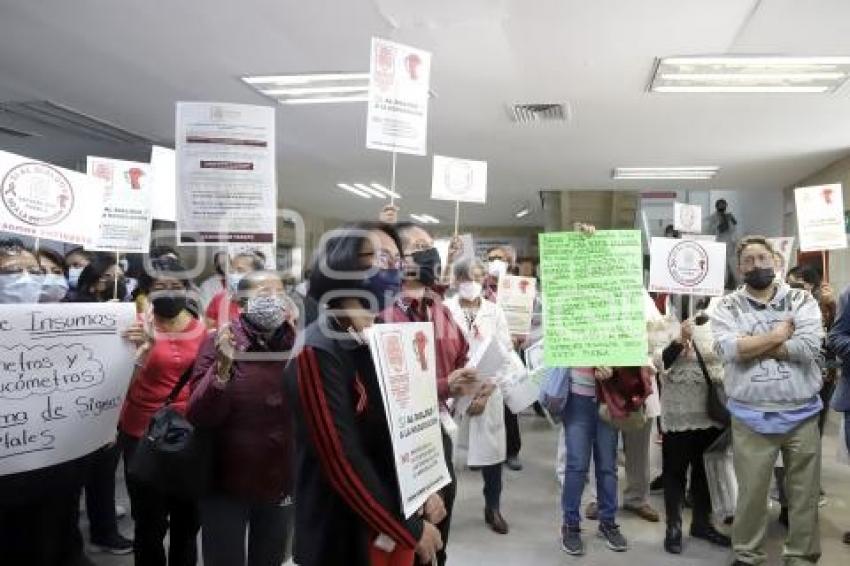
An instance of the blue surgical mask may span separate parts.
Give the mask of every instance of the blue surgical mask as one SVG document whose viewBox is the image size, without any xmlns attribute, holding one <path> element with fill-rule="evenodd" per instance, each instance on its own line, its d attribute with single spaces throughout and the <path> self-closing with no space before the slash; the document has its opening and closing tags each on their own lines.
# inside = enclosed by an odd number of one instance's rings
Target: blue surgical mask
<svg viewBox="0 0 850 566">
<path fill-rule="evenodd" d="M 25 273 L 17 273 L 0 275 L 0 304 L 30 304 L 38 302 L 42 289 L 42 284 L 44 276 Z"/>
<path fill-rule="evenodd" d="M 227 288 L 230 293 L 235 295 L 237 292 L 239 283 L 244 276 L 244 273 L 229 273 L 227 276 Z"/>
<path fill-rule="evenodd" d="M 63 275 L 53 274 L 48 274 L 44 276 L 41 292 L 39 299 L 39 303 L 54 303 L 61 302 L 65 297 L 69 289 L 68 283 Z"/>
<path fill-rule="evenodd" d="M 69 288 L 75 290 L 77 289 L 80 276 L 84 268 L 74 267 L 70 267 L 68 270 L 68 280 Z"/>
<path fill-rule="evenodd" d="M 397 269 L 379 269 L 372 275 L 364 279 L 362 285 L 362 289 L 372 295 L 377 303 L 378 311 L 382 311 L 390 305 L 401 292 L 401 283 L 402 279 L 401 270 Z"/>
</svg>

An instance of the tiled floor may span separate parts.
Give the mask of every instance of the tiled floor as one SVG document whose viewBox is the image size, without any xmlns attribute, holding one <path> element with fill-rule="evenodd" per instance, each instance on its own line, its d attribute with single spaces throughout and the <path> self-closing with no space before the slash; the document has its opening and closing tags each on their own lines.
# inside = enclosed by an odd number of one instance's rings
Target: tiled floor
<svg viewBox="0 0 850 566">
<path fill-rule="evenodd" d="M 468 471 L 459 466 L 459 490 L 449 548 L 449 564 L 457 566 L 482 566 L 491 564 L 548 566 L 553 565 L 612 566 L 623 565 L 682 566 L 725 565 L 732 561 L 728 553 L 698 541 L 685 540 L 685 553 L 679 557 L 667 556 L 661 547 L 664 531 L 663 524 L 651 524 L 624 514 L 619 519 L 632 547 L 628 553 L 618 554 L 608 551 L 591 530 L 587 534 L 588 554 L 580 558 L 569 557 L 560 551 L 558 540 L 559 520 L 559 488 L 555 479 L 553 463 L 557 434 L 546 421 L 530 414 L 522 416 L 524 471 L 517 473 L 506 470 L 502 511 L 512 527 L 508 536 L 499 536 L 486 529 L 483 522 L 480 474 Z M 821 520 L 823 555 L 820 565 L 837 566 L 850 564 L 850 548 L 842 544 L 840 539 L 844 530 L 850 530 L 850 468 L 836 462 L 836 427 L 834 422 L 829 428 L 825 441 L 823 481 L 830 502 L 822 509 Z M 774 520 L 779 509 L 772 507 L 769 532 L 771 565 L 779 565 L 783 530 Z M 93 561 L 102 566 L 128 566 L 133 564 L 132 556 L 120 557 L 92 554 Z M 131 520 L 123 519 L 121 528 L 129 535 L 132 531 Z M 119 503 L 128 504 L 122 484 L 118 495 Z M 661 495 L 653 496 L 653 505 L 662 510 Z M 587 522 L 586 528 L 591 529 L 596 525 Z"/>
</svg>

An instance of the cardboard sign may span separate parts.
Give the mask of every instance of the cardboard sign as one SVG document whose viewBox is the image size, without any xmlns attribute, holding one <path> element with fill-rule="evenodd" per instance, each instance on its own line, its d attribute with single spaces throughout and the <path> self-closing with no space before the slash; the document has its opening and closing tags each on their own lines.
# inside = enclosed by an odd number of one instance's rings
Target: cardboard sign
<svg viewBox="0 0 850 566">
<path fill-rule="evenodd" d="M 726 264 L 726 243 L 665 238 L 656 238 L 651 239 L 650 253 L 651 257 L 649 290 L 655 292 L 708 296 L 721 296 L 724 291 Z"/>
<path fill-rule="evenodd" d="M 427 125 L 431 56 L 429 52 L 379 38 L 372 38 L 370 64 L 370 75 L 366 147 L 372 149 L 424 156 L 427 152 Z"/>
<path fill-rule="evenodd" d="M 174 222 L 176 221 L 176 180 L 177 176 L 176 167 L 176 154 L 173 149 L 157 146 L 152 146 L 150 167 L 154 180 L 152 194 L 152 218 Z"/>
<path fill-rule="evenodd" d="M 149 164 L 118 160 L 89 156 L 87 160 L 87 174 L 105 182 L 104 203 L 103 213 L 98 228 L 98 235 L 94 244 L 89 248 L 98 251 L 117 251 L 141 253 L 148 253 L 149 249 L 151 228 L 151 196 L 154 179 Z"/>
<path fill-rule="evenodd" d="M 497 297 L 497 302 L 502 308 L 506 316 L 509 329 L 512 335 L 526 335 L 530 332 L 534 310 L 534 304 L 537 294 L 537 282 L 535 278 L 504 275 L 499 279 Z"/>
<path fill-rule="evenodd" d="M 429 497 L 451 482 L 443 451 L 440 415 L 436 384 L 436 360 L 434 344 L 434 328 L 432 323 L 402 323 L 398 324 L 381 324 L 370 327 L 369 344 L 381 391 L 393 446 L 398 480 L 405 518 L 415 514 Z"/>
<path fill-rule="evenodd" d="M 90 176 L 8 152 L 0 151 L 0 232 L 9 232 L 25 236 L 54 240 L 87 246 L 93 246 L 98 224 L 93 220 L 101 218 L 104 205 L 104 182 Z"/>
<path fill-rule="evenodd" d="M 135 320 L 135 306 L 131 303 L 64 303 L 55 304 L 0 305 L 0 442 L 0 476 L 42 468 L 78 458 L 94 451 L 115 439 L 116 428 L 133 368 L 134 347 L 119 334 Z"/>
<path fill-rule="evenodd" d="M 804 252 L 825 250 L 842 249 L 848 246 L 844 223 L 844 211 L 842 187 L 839 183 L 821 186 L 805 187 L 795 189 L 796 214 L 798 223 L 798 231 L 800 238 L 800 250 Z"/>
<path fill-rule="evenodd" d="M 539 233 L 543 303 L 544 349 L 545 365 L 550 367 L 641 366 L 646 362 L 648 342 L 644 311 L 643 271 L 640 230 L 600 231 L 591 237 L 578 232 Z"/>
<path fill-rule="evenodd" d="M 698 205 L 693 205 L 676 202 L 674 205 L 674 229 L 682 232 L 691 233 L 700 233 L 702 230 L 702 207 Z"/>
<path fill-rule="evenodd" d="M 480 203 L 486 203 L 487 177 L 487 161 L 481 161 L 467 160 L 435 155 L 433 163 L 432 186 L 431 199 Z"/>
<path fill-rule="evenodd" d="M 200 245 L 274 243 L 276 238 L 277 188 L 275 170 L 275 111 L 272 107 L 231 104 L 178 102 L 176 106 L 176 145 L 178 180 L 177 223 L 178 243 Z"/>
<path fill-rule="evenodd" d="M 781 253 L 783 264 L 777 267 L 779 272 L 781 272 L 784 279 L 793 262 L 794 237 L 775 237 L 766 239 L 770 242 L 776 252 Z"/>
</svg>

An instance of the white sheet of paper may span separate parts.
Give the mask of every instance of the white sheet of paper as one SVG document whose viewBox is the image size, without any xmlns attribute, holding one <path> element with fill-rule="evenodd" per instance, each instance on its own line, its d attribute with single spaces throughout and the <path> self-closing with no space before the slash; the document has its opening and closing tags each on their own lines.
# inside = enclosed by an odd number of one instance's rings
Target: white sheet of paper
<svg viewBox="0 0 850 566">
<path fill-rule="evenodd" d="M 481 378 L 491 378 L 499 376 L 503 372 L 505 364 L 507 361 L 507 354 L 497 340 L 489 337 L 475 350 L 466 367 L 476 368 Z"/>
<path fill-rule="evenodd" d="M 537 278 L 505 275 L 500 278 L 498 283 L 497 302 L 502 308 L 506 316 L 508 327 L 512 335 L 526 335 L 530 332 L 534 310 L 534 305 L 537 294 Z"/>
<path fill-rule="evenodd" d="M 534 376 L 528 372 L 523 371 L 515 374 L 512 379 L 502 384 L 501 388 L 505 403 L 511 411 L 516 415 L 527 408 L 539 399 L 539 386 L 535 381 Z"/>
<path fill-rule="evenodd" d="M 176 221 L 176 200 L 177 190 L 176 153 L 173 149 L 157 146 L 152 147 L 150 168 L 154 179 L 152 195 L 152 218 L 173 222 Z"/>
<path fill-rule="evenodd" d="M 98 237 L 90 249 L 100 251 L 148 253 L 150 246 L 151 220 L 151 200 L 154 178 L 149 164 L 87 156 L 87 174 L 102 180 L 106 183 L 103 214 L 98 226 Z"/>
<path fill-rule="evenodd" d="M 435 155 L 433 162 L 431 199 L 479 203 L 486 203 L 487 183 L 487 162 L 454 158 L 445 156 Z"/>
<path fill-rule="evenodd" d="M 843 196 L 841 183 L 820 186 L 804 187 L 795 189 L 796 214 L 798 223 L 798 231 L 800 238 L 800 250 L 804 252 L 848 248 L 845 230 Z"/>
<path fill-rule="evenodd" d="M 702 231 L 702 207 L 698 205 L 693 205 L 676 202 L 674 205 L 674 229 L 682 232 L 691 233 L 698 233 Z"/>
<path fill-rule="evenodd" d="M 726 249 L 724 243 L 718 242 L 696 241 L 654 237 L 651 241 L 650 250 L 651 258 L 649 291 L 657 292 L 709 296 L 721 296 L 724 291 L 726 260 Z"/>
<path fill-rule="evenodd" d="M 780 253 L 783 258 L 783 265 L 781 266 L 781 271 L 784 278 L 793 262 L 794 237 L 773 237 L 767 239 L 774 248 L 774 250 Z"/>
<path fill-rule="evenodd" d="M 277 204 L 275 136 L 275 108 L 266 106 L 196 102 L 177 102 L 176 107 L 176 145 L 178 180 L 177 222 L 178 244 L 205 245 L 261 243 L 270 244 L 276 240 Z"/>
<path fill-rule="evenodd" d="M 369 96 L 367 122 L 366 147 L 371 149 L 424 156 L 427 152 L 427 124 L 431 60 L 429 52 L 383 39 L 373 37 L 371 44 Z"/>
<path fill-rule="evenodd" d="M 384 402 L 384 406 L 391 436 L 404 515 L 409 518 L 424 504 L 428 497 L 451 482 L 443 451 L 440 410 L 437 393 L 436 376 L 436 361 L 433 323 L 416 323 L 381 324 L 372 326 L 368 335 L 370 348 Z"/>
<path fill-rule="evenodd" d="M 131 303 L 62 303 L 26 305 L 0 305 L 0 326 L 3 330 L 0 348 L 0 476 L 42 468 L 81 457 L 114 440 L 118 421 L 133 368 L 134 347 L 119 334 L 135 320 L 135 306 Z"/>
<path fill-rule="evenodd" d="M 88 246 L 92 246 L 97 235 L 97 219 L 101 219 L 104 203 L 104 182 L 91 176 L 12 153 L 0 151 L 0 232 L 9 232 L 30 237 L 54 240 Z"/>
</svg>

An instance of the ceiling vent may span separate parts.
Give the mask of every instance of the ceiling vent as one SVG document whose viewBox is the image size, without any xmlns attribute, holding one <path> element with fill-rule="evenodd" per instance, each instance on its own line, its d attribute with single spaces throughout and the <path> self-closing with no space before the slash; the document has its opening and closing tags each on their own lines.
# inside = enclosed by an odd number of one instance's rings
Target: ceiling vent
<svg viewBox="0 0 850 566">
<path fill-rule="evenodd" d="M 537 103 L 535 104 L 515 104 L 509 108 L 509 112 L 511 119 L 515 122 L 522 124 L 540 122 L 568 122 L 571 117 L 570 107 L 566 104 L 560 103 Z"/>
<path fill-rule="evenodd" d="M 99 119 L 84 114 L 68 107 L 48 101 L 9 101 L 0 103 L 0 119 L 7 118 L 15 123 L 15 126 L 3 125 L 0 132 L 19 137 L 30 137 L 34 135 L 48 137 L 60 133 L 73 137 L 120 143 L 151 143 L 150 139 Z"/>
</svg>

